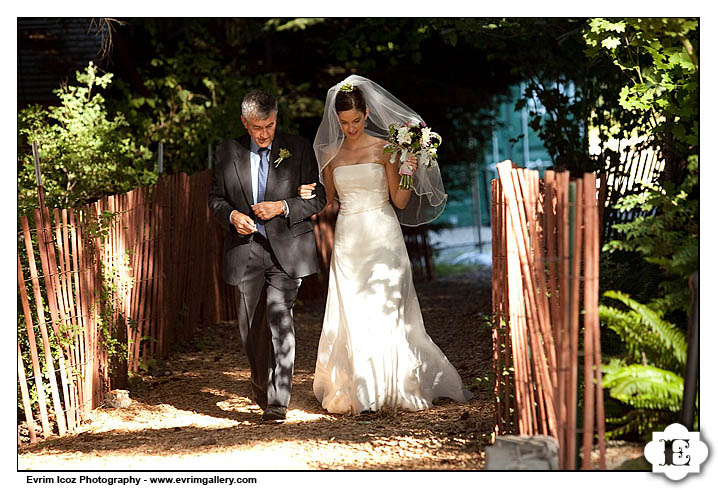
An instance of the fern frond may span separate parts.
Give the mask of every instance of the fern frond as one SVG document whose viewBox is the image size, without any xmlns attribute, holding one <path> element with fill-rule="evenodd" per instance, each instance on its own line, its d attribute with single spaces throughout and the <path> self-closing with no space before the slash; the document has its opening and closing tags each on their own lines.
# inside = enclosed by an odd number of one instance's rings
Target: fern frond
<svg viewBox="0 0 718 490">
<path fill-rule="evenodd" d="M 683 393 L 683 378 L 669 371 L 651 366 L 633 364 L 621 367 L 605 375 L 603 379 L 603 386 L 610 390 L 610 396 L 635 408 L 657 410 L 680 411 Z"/>
<path fill-rule="evenodd" d="M 675 360 L 681 367 L 685 366 L 687 349 L 687 345 L 684 333 L 672 324 L 662 319 L 662 315 L 643 304 L 632 299 L 624 293 L 617 291 L 605 291 L 604 296 L 620 301 L 639 315 L 641 324 L 650 328 L 652 333 L 656 335 L 657 339 L 667 352 L 671 354 Z"/>
<path fill-rule="evenodd" d="M 679 370 L 680 366 L 672 355 L 652 332 L 644 326 L 641 316 L 636 311 L 626 311 L 604 305 L 599 305 L 599 315 L 600 321 L 619 336 L 623 342 L 627 354 L 626 361 L 630 363 L 643 361 L 643 353 L 651 363 L 662 368 Z"/>
<path fill-rule="evenodd" d="M 621 368 L 625 366 L 625 363 L 621 359 L 617 358 L 609 358 L 609 364 L 601 364 L 601 369 L 604 376 L 608 374 L 614 373 Z"/>
<path fill-rule="evenodd" d="M 634 410 L 621 417 L 611 418 L 607 418 L 606 422 L 611 425 L 622 424 L 617 427 L 606 431 L 606 435 L 607 439 L 617 439 L 634 434 L 642 435 L 643 439 L 648 439 L 652 432 L 665 429 L 665 427 L 675 420 L 675 416 L 668 412 L 647 410 Z"/>
<path fill-rule="evenodd" d="M 643 329 L 639 316 L 634 312 L 628 312 L 612 307 L 604 305 L 599 305 L 599 318 L 601 323 L 606 325 L 618 335 L 625 344 L 629 355 L 632 360 L 637 360 L 641 359 L 641 352 L 647 350 L 647 339 L 643 334 Z"/>
</svg>

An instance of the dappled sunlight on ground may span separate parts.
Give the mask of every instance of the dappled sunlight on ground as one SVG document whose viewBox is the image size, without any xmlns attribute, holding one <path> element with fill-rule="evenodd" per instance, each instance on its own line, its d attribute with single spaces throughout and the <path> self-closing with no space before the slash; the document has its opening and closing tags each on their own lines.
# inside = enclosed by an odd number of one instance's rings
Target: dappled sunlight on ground
<svg viewBox="0 0 718 490">
<path fill-rule="evenodd" d="M 262 423 L 260 408 L 249 399 L 249 367 L 241 349 L 236 324 L 228 323 L 202 328 L 196 341 L 174 351 L 153 374 L 141 377 L 130 388 L 131 406 L 123 409 L 98 408 L 76 433 L 22 446 L 18 458 L 18 469 L 130 470 L 345 469 L 481 469 L 484 460 L 483 447 L 488 444 L 492 423 L 491 388 L 474 382 L 491 367 L 491 331 L 479 328 L 479 314 L 487 312 L 491 294 L 485 278 L 470 275 L 466 278 L 416 284 L 427 330 L 457 368 L 475 397 L 465 405 L 442 399 L 433 408 L 420 412 L 383 411 L 379 413 L 350 416 L 328 414 L 315 399 L 312 389 L 314 366 L 323 313 L 323 303 L 299 304 L 295 311 L 297 346 L 293 394 L 284 424 Z"/>
</svg>

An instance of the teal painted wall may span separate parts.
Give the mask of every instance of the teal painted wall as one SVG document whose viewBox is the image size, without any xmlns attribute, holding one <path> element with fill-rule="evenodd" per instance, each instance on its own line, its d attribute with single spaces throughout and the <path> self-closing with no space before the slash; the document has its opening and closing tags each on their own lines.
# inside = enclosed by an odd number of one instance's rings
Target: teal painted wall
<svg viewBox="0 0 718 490">
<path fill-rule="evenodd" d="M 544 169 L 552 165 L 552 161 L 541 140 L 535 132 L 528 124 L 531 105 L 521 110 L 514 110 L 523 88 L 521 84 L 511 87 L 509 96 L 496 100 L 493 110 L 495 123 L 491 141 L 483 145 L 479 152 L 481 161 L 463 164 L 464 168 L 460 171 L 451 167 L 453 172 L 464 172 L 467 177 L 456 182 L 453 189 L 451 179 L 446 179 L 449 198 L 446 209 L 437 222 L 455 227 L 474 226 L 480 212 L 482 226 L 490 226 L 491 180 L 497 177 L 495 166 L 498 162 L 509 159 L 523 167 L 538 169 L 542 177 Z M 474 205 L 475 198 L 481 208 Z"/>
</svg>

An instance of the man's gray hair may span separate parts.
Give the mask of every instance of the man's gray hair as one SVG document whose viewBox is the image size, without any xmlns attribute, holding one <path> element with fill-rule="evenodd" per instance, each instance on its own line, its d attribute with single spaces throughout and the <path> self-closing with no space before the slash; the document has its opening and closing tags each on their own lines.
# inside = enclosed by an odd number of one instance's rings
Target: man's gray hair
<svg viewBox="0 0 718 490">
<path fill-rule="evenodd" d="M 247 119 L 256 119 L 263 120 L 269 118 L 272 112 L 278 113 L 278 104 L 276 99 L 270 94 L 257 90 L 252 90 L 246 94 L 242 102 L 241 107 L 242 115 Z"/>
</svg>

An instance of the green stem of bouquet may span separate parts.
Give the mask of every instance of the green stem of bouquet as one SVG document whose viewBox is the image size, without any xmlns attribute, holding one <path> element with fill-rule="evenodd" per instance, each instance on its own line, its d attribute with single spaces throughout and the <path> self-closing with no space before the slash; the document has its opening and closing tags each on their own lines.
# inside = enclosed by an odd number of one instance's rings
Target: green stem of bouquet
<svg viewBox="0 0 718 490">
<path fill-rule="evenodd" d="M 411 175 L 401 175 L 399 186 L 399 189 L 409 190 L 413 188 L 413 179 Z"/>
</svg>

